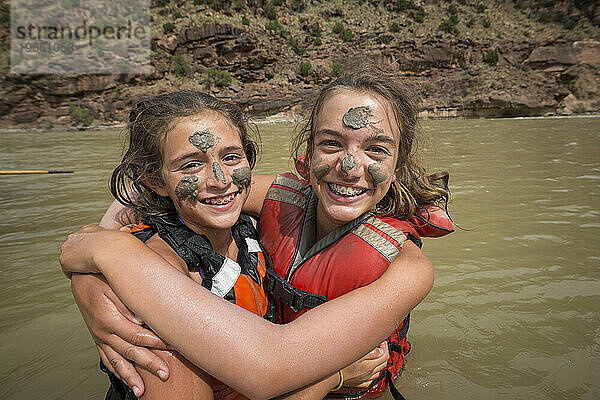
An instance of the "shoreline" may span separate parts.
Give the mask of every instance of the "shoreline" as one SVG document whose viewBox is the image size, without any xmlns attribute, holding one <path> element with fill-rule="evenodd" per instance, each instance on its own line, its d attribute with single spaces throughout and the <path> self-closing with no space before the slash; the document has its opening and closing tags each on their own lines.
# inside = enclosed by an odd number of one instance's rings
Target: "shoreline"
<svg viewBox="0 0 600 400">
<path fill-rule="evenodd" d="M 492 120 L 503 119 L 522 119 L 585 118 L 600 118 L 600 112 L 593 112 L 574 114 L 553 114 L 537 116 L 477 116 L 455 115 L 429 115 L 423 116 L 421 111 L 419 118 L 421 121 L 438 120 L 452 120 L 456 119 L 469 120 L 475 120 L 488 119 Z M 50 128 L 0 128 L 0 134 L 11 133 L 50 132 L 71 132 L 94 131 L 99 131 L 111 129 L 127 129 L 127 124 L 121 123 L 119 124 L 101 124 L 85 126 L 57 126 Z M 250 123 L 257 125 L 298 124 L 300 124 L 306 119 L 290 118 L 286 118 L 282 116 L 283 112 L 270 116 L 254 118 L 250 117 Z"/>
</svg>

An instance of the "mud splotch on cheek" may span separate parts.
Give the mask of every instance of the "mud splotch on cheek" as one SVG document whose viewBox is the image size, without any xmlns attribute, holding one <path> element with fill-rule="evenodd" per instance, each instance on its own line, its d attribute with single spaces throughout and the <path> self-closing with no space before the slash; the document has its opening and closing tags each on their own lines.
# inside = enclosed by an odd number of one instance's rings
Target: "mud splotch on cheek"
<svg viewBox="0 0 600 400">
<path fill-rule="evenodd" d="M 192 175 L 194 176 L 187 176 L 181 179 L 178 183 L 175 189 L 175 194 L 181 198 L 190 196 L 193 197 L 197 197 L 199 192 L 198 191 L 198 176 Z"/>
<path fill-rule="evenodd" d="M 321 181 L 324 176 L 328 173 L 331 168 L 331 166 L 327 164 L 324 164 L 324 160 L 321 158 L 317 160 L 316 159 L 311 169 L 312 173 L 314 174 L 317 179 L 317 184 L 320 184 Z"/>
<path fill-rule="evenodd" d="M 206 130 L 198 131 L 189 137 L 190 144 L 191 143 L 200 150 L 205 153 L 214 146 L 215 142 L 215 137 L 210 131 Z"/>
<path fill-rule="evenodd" d="M 358 165 L 357 162 L 356 157 L 352 154 L 348 154 L 342 159 L 341 166 L 341 171 L 346 175 L 348 175 L 349 171 L 350 171 Z"/>
<path fill-rule="evenodd" d="M 222 183 L 226 183 L 226 179 L 222 169 L 221 168 L 218 162 L 213 162 L 212 167 L 214 176 L 216 180 Z"/>
<path fill-rule="evenodd" d="M 343 115 L 342 121 L 343 120 L 344 125 L 356 130 L 369 126 L 370 122 L 369 119 L 373 114 L 368 106 L 361 106 L 357 107 L 351 108 Z"/>
<path fill-rule="evenodd" d="M 242 191 L 244 187 L 249 187 L 251 180 L 251 169 L 248 167 L 241 167 L 233 170 L 232 180 L 234 184 L 238 189 L 240 191 Z"/>
<path fill-rule="evenodd" d="M 379 163 L 373 163 L 369 165 L 367 170 L 373 181 L 374 189 L 381 183 L 389 179 L 391 175 L 384 167 L 383 169 Z"/>
</svg>

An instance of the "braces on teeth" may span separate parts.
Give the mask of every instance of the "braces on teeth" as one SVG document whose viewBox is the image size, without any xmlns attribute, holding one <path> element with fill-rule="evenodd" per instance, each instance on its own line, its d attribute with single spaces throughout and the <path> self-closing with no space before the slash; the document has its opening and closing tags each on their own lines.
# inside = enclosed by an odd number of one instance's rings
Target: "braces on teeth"
<svg viewBox="0 0 600 400">
<path fill-rule="evenodd" d="M 352 188 L 335 184 L 329 183 L 328 185 L 331 191 L 339 195 L 348 196 L 354 196 L 359 195 L 367 191 L 367 189 Z"/>
<path fill-rule="evenodd" d="M 205 199 L 204 202 L 208 204 L 217 205 L 219 205 L 226 204 L 233 200 L 235 194 L 231 194 L 231 195 L 218 199 Z"/>
</svg>

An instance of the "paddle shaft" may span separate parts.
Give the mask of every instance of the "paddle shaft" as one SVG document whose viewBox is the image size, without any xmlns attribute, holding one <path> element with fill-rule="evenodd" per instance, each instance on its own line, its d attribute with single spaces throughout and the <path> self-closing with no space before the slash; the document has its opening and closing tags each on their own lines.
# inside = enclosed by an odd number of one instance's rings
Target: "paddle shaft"
<svg viewBox="0 0 600 400">
<path fill-rule="evenodd" d="M 24 174 L 47 174 L 66 173 L 72 173 L 75 171 L 69 171 L 49 170 L 0 170 L 0 175 Z"/>
</svg>

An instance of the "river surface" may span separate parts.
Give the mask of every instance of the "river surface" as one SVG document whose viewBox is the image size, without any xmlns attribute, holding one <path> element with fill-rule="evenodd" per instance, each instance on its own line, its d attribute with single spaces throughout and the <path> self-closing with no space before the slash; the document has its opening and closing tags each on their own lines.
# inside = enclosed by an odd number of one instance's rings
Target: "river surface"
<svg viewBox="0 0 600 400">
<path fill-rule="evenodd" d="M 448 169 L 454 198 L 449 207 L 452 217 L 463 229 L 445 238 L 425 240 L 424 250 L 435 265 L 436 282 L 431 294 L 413 311 L 409 336 L 413 347 L 398 386 L 407 399 L 599 399 L 600 393 L 600 117 L 569 118 L 425 121 L 426 140 L 421 144 L 428 170 Z M 71 296 L 68 280 L 61 274 L 57 260 L 60 245 L 67 234 L 84 224 L 98 221 L 111 199 L 107 187 L 107 177 L 121 156 L 123 130 L 76 132 L 1 133 L 0 169 L 39 169 L 76 170 L 74 174 L 0 176 L 0 316 L 0 399 L 103 399 L 108 380 L 98 371 L 96 350 Z M 275 172 L 289 169 L 289 138 L 293 132 L 293 125 L 260 125 L 264 152 L 255 172 Z"/>
</svg>

